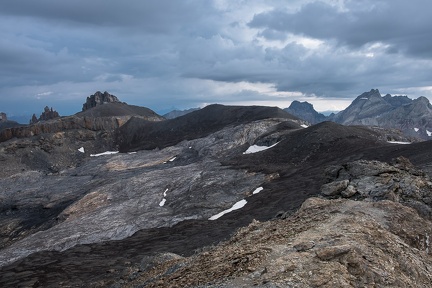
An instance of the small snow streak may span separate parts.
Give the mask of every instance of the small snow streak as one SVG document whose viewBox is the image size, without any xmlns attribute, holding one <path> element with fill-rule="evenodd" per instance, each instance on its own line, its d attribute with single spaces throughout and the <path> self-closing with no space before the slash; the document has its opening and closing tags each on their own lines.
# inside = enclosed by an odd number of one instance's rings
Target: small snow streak
<svg viewBox="0 0 432 288">
<path fill-rule="evenodd" d="M 306 128 L 310 127 L 309 126 L 305 124 L 301 124 L 301 127 Z"/>
<path fill-rule="evenodd" d="M 217 214 L 209 218 L 209 220 L 215 220 L 228 213 L 241 208 L 245 206 L 247 203 L 248 202 L 244 199 L 240 201 L 239 201 L 232 206 L 232 207 Z"/>
<path fill-rule="evenodd" d="M 258 187 L 258 188 L 254 190 L 252 194 L 257 194 L 263 190 L 265 188 L 261 187 Z"/>
<path fill-rule="evenodd" d="M 250 154 L 260 152 L 271 148 L 277 145 L 279 142 L 267 147 L 269 146 L 264 146 L 254 145 L 250 146 L 243 154 Z"/>
<path fill-rule="evenodd" d="M 411 142 L 396 141 L 387 141 L 388 143 L 397 144 L 411 144 Z"/>
<path fill-rule="evenodd" d="M 431 132 L 428 130 L 426 130 L 427 135 L 430 137 L 432 136 L 432 132 Z"/>
<path fill-rule="evenodd" d="M 91 157 L 97 157 L 105 155 L 110 155 L 120 153 L 117 151 L 106 151 L 106 152 L 95 154 L 90 154 Z"/>
<path fill-rule="evenodd" d="M 168 160 L 169 162 L 173 162 L 176 158 L 176 157 L 171 158 L 173 159 Z"/>
<path fill-rule="evenodd" d="M 78 149 L 79 152 L 84 153 L 85 153 L 84 147 L 82 147 Z"/>
<path fill-rule="evenodd" d="M 414 132 L 418 132 L 419 130 L 419 128 L 412 128 L 416 131 Z"/>
<path fill-rule="evenodd" d="M 159 204 L 160 207 L 163 207 L 165 205 L 166 199 L 165 197 L 167 196 L 168 188 L 163 192 L 163 197 L 164 197 Z"/>
</svg>

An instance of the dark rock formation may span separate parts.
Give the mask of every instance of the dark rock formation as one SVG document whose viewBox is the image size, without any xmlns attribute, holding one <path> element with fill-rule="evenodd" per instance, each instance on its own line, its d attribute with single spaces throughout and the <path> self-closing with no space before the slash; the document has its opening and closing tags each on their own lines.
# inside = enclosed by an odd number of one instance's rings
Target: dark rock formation
<svg viewBox="0 0 432 288">
<path fill-rule="evenodd" d="M 88 97 L 87 98 L 86 103 L 83 104 L 82 112 L 83 111 L 85 111 L 94 107 L 107 103 L 116 103 L 120 102 L 118 98 L 116 96 L 112 95 L 105 91 L 104 93 L 97 91 L 96 93 Z"/>
<path fill-rule="evenodd" d="M 385 101 L 391 105 L 396 108 L 404 105 L 411 104 L 413 100 L 409 98 L 406 96 L 393 96 L 389 94 L 386 94 L 383 98 Z"/>
<path fill-rule="evenodd" d="M 326 196 L 360 199 L 368 199 L 372 201 L 389 200 L 401 203 L 417 210 L 420 215 L 428 219 L 432 219 L 432 183 L 429 177 L 423 172 L 415 168 L 406 157 L 400 157 L 395 159 L 393 165 L 377 161 L 372 161 L 360 160 L 343 165 L 326 169 L 326 178 L 331 181 L 321 187 L 322 194 Z M 345 184 L 342 187 L 341 183 Z"/>
<path fill-rule="evenodd" d="M 30 121 L 30 124 L 34 124 L 41 121 L 45 121 L 55 119 L 60 117 L 59 113 L 51 108 L 53 107 L 49 108 L 47 105 L 38 119 L 34 113 Z"/>
<path fill-rule="evenodd" d="M 326 116 L 322 114 L 317 112 L 313 107 L 313 105 L 307 102 L 305 102 L 293 101 L 289 107 L 284 109 L 284 110 L 293 115 L 312 124 L 316 124 L 321 122 L 326 121 Z"/>
<path fill-rule="evenodd" d="M 0 122 L 7 121 L 8 120 L 7 117 L 6 113 L 1 112 L 0 115 Z"/>
<path fill-rule="evenodd" d="M 110 102 L 103 105 L 98 105 L 92 108 L 75 114 L 76 116 L 81 117 L 114 117 L 121 116 L 138 117 L 150 121 L 158 121 L 165 120 L 164 118 L 148 108 L 139 106 L 129 105 L 125 103 L 117 102 Z"/>
</svg>

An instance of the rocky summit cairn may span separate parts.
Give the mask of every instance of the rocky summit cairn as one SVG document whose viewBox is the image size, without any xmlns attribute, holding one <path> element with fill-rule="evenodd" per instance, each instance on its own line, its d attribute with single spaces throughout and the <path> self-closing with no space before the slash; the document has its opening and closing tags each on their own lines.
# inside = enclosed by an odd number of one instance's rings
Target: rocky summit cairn
<svg viewBox="0 0 432 288">
<path fill-rule="evenodd" d="M 112 95 L 105 91 L 104 93 L 98 91 L 93 95 L 89 96 L 86 101 L 83 105 L 82 111 L 85 111 L 92 108 L 105 103 L 111 103 L 120 102 L 118 98 L 116 96 Z"/>
</svg>

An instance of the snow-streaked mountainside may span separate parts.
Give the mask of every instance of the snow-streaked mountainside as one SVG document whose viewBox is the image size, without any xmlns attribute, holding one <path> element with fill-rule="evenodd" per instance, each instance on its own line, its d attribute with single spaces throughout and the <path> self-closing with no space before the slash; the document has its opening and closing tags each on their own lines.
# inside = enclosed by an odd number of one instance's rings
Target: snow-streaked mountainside
<svg viewBox="0 0 432 288">
<path fill-rule="evenodd" d="M 333 287 L 337 285 L 399 287 L 413 285 L 412 274 L 421 286 L 431 280 L 432 262 L 429 240 L 432 211 L 432 158 L 430 141 L 402 145 L 390 142 L 387 130 L 325 122 L 311 125 L 276 107 L 212 105 L 170 120 L 164 120 L 153 114 L 121 116 L 127 104 L 109 103 L 89 108 L 85 117 L 72 116 L 14 131 L 15 135 L 0 142 L 0 160 L 4 168 L 0 174 L 0 287 L 191 287 L 308 287 L 312 286 Z M 109 106 L 109 114 L 95 116 L 99 110 Z M 330 278 L 333 271 L 341 272 Z"/>
</svg>

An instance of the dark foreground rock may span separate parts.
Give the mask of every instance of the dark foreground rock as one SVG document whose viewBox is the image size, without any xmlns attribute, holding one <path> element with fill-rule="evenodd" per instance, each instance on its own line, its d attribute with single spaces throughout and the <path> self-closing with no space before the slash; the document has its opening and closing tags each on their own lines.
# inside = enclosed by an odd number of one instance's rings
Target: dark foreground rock
<svg viewBox="0 0 432 288">
<path fill-rule="evenodd" d="M 412 209 L 391 201 L 369 202 L 346 200 L 326 200 L 315 198 L 306 200 L 299 211 L 286 219 L 261 223 L 256 221 L 241 229 L 228 241 L 187 258 L 170 259 L 146 271 L 135 270 L 134 279 L 121 282 L 121 287 L 408 287 L 428 287 L 432 280 L 432 256 L 429 238 L 432 232 L 431 222 L 421 217 Z M 297 249 L 300 245 L 308 249 Z"/>
</svg>

